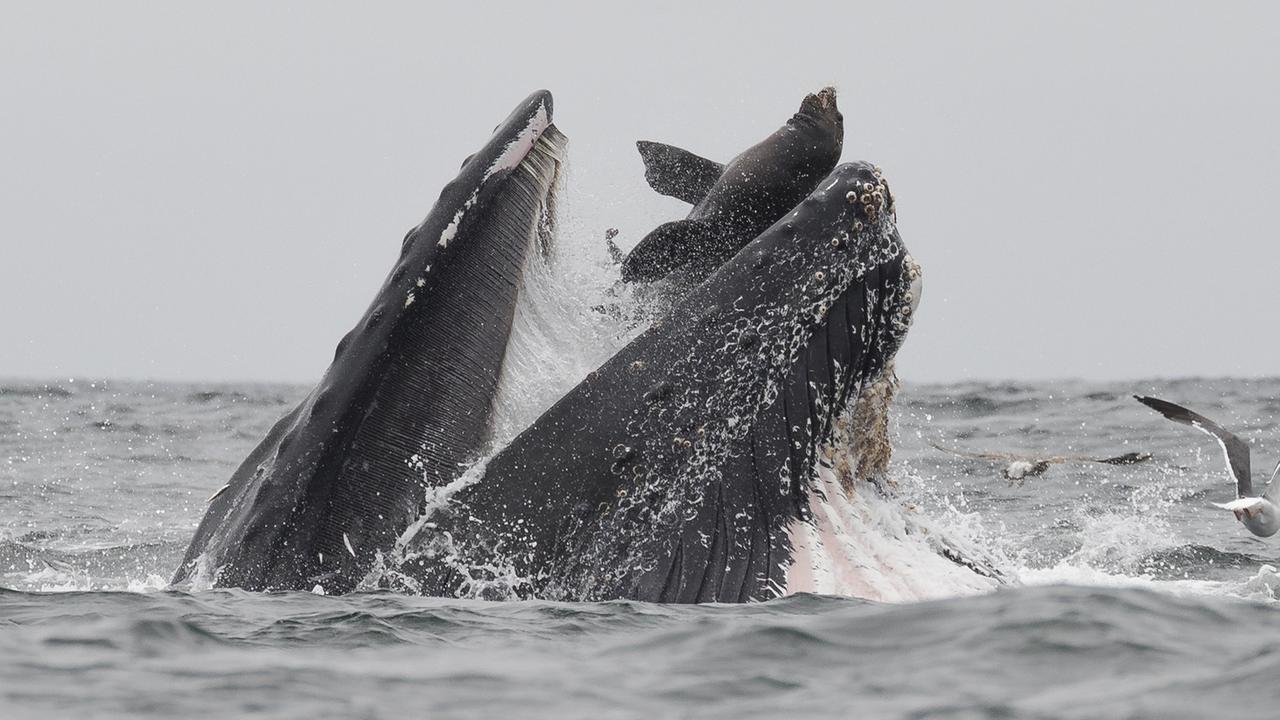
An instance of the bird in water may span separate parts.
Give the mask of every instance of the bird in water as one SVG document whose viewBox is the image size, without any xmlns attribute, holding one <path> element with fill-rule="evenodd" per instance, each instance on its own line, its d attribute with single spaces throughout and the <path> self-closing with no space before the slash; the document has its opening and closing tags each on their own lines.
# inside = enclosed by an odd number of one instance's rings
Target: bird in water
<svg viewBox="0 0 1280 720">
<path fill-rule="evenodd" d="M 974 452 L 945 447 L 930 441 L 933 448 L 965 458 L 1007 463 L 1002 475 L 1014 485 L 1021 485 L 1026 478 L 1041 475 L 1052 465 L 1067 463 L 1099 463 L 1113 465 L 1126 465 L 1144 462 L 1152 457 L 1150 453 L 1142 452 L 1134 452 L 1112 457 L 1102 458 L 1086 456 L 1063 455 L 1047 456 L 1020 455 L 1004 452 Z"/>
<path fill-rule="evenodd" d="M 1237 519 L 1252 533 L 1261 537 L 1270 537 L 1280 530 L 1280 512 L 1276 505 L 1280 491 L 1280 487 L 1274 481 L 1280 465 L 1277 465 L 1263 494 L 1255 495 L 1252 483 L 1250 448 L 1245 441 L 1211 420 L 1186 408 L 1158 398 L 1134 395 L 1135 399 L 1158 412 L 1166 418 L 1175 422 L 1193 427 L 1215 438 L 1224 452 L 1229 472 L 1236 482 L 1237 499 L 1227 503 L 1211 503 L 1217 507 L 1231 510 Z"/>
</svg>

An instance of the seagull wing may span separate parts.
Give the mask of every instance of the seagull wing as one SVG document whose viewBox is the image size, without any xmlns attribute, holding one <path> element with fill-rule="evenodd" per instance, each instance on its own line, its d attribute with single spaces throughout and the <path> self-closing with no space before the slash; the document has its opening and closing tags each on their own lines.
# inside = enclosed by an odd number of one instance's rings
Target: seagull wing
<svg viewBox="0 0 1280 720">
<path fill-rule="evenodd" d="M 1278 462 L 1271 476 L 1263 496 L 1274 503 L 1280 503 L 1280 486 L 1275 482 L 1277 474 L 1280 474 L 1280 462 Z"/>
<path fill-rule="evenodd" d="M 1188 425 L 1214 437 L 1222 448 L 1230 471 L 1236 483 L 1238 497 L 1249 497 L 1254 495 L 1252 487 L 1250 464 L 1250 450 L 1248 444 L 1213 421 L 1186 408 L 1157 398 L 1134 395 L 1135 399 L 1160 413 L 1166 418 L 1178 423 Z"/>
<path fill-rule="evenodd" d="M 1058 455 L 1053 456 L 1024 456 L 1017 459 L 1027 460 L 1025 461 L 1049 464 L 1076 463 L 1093 462 L 1094 458 L 1082 456 Z"/>
<path fill-rule="evenodd" d="M 1131 452 L 1120 455 L 1106 458 L 1095 458 L 1092 462 L 1114 465 L 1128 465 L 1142 463 L 1153 458 L 1152 454 L 1147 452 Z"/>
<path fill-rule="evenodd" d="M 1060 455 L 1042 458 L 1043 462 L 1054 463 L 1098 463 L 1114 465 L 1122 465 L 1137 464 L 1152 459 L 1152 454 L 1144 452 L 1133 452 L 1111 457 L 1104 457 L 1077 455 Z"/>
<path fill-rule="evenodd" d="M 1007 461 L 1024 460 L 1030 462 L 1039 462 L 1040 458 L 1029 456 L 1022 456 L 1009 453 L 997 452 L 982 452 L 966 451 L 954 448 L 948 448 L 933 442 L 929 440 L 929 444 L 936 449 L 955 455 L 971 459 L 978 459 L 992 461 Z"/>
</svg>

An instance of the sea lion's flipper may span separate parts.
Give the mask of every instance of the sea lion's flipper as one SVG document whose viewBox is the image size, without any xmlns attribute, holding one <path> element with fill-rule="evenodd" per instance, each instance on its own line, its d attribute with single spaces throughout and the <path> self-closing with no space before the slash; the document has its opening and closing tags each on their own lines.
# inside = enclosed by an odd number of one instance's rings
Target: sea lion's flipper
<svg viewBox="0 0 1280 720">
<path fill-rule="evenodd" d="M 652 231 L 635 246 L 622 264 L 621 277 L 626 282 L 649 282 L 657 280 L 693 259 L 700 252 L 704 252 L 715 246 L 717 235 L 715 225 L 704 220 L 680 220 L 665 223 Z"/>
<path fill-rule="evenodd" d="M 646 180 L 656 192 L 696 205 L 709 191 L 724 171 L 724 166 L 720 164 L 679 148 L 661 143 L 641 140 L 636 143 L 644 164 Z"/>
</svg>

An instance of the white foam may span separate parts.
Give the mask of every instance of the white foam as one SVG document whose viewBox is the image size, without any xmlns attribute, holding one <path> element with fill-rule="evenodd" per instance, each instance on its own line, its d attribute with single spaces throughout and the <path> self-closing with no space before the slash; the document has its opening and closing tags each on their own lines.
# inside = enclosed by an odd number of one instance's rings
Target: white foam
<svg viewBox="0 0 1280 720">
<path fill-rule="evenodd" d="M 550 253 L 535 253 L 524 274 L 494 404 L 493 435 L 495 446 L 504 445 L 644 329 L 620 319 L 635 307 L 628 290 L 616 291 L 618 272 L 609 262 L 600 233 L 582 226 L 574 212 L 575 195 L 569 182 L 557 196 L 556 232 Z"/>
<path fill-rule="evenodd" d="M 1262 564 L 1253 575 L 1242 580 L 1213 580 L 1193 577 L 1189 569 L 1182 578 L 1168 577 L 1168 566 L 1158 577 L 1147 564 L 1154 556 L 1186 546 L 1186 542 L 1173 528 L 1169 518 L 1194 490 L 1175 483 L 1158 482 L 1137 487 L 1124 501 L 1115 503 L 1101 512 L 1081 507 L 1076 510 L 1071 524 L 1078 528 L 1075 532 L 1076 550 L 1049 565 L 1041 564 L 1039 548 L 1032 545 L 1036 540 L 1005 532 L 989 532 L 982 527 L 985 518 L 977 514 L 950 509 L 939 514 L 935 522 L 950 532 L 988 545 L 996 555 L 1007 559 L 1004 568 L 1022 585 L 1069 585 L 1110 588 L 1137 588 L 1183 596 L 1207 596 L 1229 597 L 1260 602 L 1280 602 L 1280 575 L 1272 565 Z M 926 483 L 939 487 L 947 485 L 945 480 L 912 478 L 913 482 Z M 974 524 L 967 529 L 958 526 L 966 522 Z"/>
</svg>

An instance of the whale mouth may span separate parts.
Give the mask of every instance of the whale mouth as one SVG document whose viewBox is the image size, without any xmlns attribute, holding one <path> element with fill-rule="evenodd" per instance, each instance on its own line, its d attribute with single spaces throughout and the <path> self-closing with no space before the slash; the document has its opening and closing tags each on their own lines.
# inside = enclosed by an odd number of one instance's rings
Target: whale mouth
<svg viewBox="0 0 1280 720">
<path fill-rule="evenodd" d="M 789 526 L 812 517 L 812 498 L 823 491 L 814 470 L 825 447 L 840 440 L 841 421 L 868 385 L 883 377 L 910 321 L 909 260 L 896 230 L 882 176 L 865 162 L 837 167 L 804 202 L 749 244 L 490 459 L 434 509 L 422 532 L 405 538 L 401 567 L 429 594 L 586 600 L 624 597 L 662 602 L 736 602 L 773 597 L 788 586 Z"/>
</svg>

